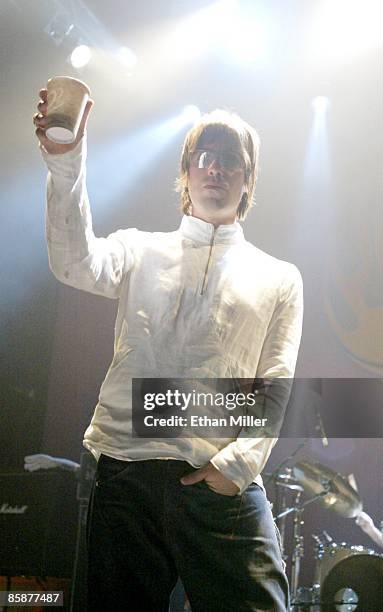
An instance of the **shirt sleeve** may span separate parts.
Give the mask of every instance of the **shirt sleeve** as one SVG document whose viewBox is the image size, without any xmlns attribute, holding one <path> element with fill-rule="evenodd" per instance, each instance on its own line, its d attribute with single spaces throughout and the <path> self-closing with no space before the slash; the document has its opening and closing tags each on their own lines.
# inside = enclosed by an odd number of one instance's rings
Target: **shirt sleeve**
<svg viewBox="0 0 383 612">
<path fill-rule="evenodd" d="M 302 330 L 303 306 L 303 292 L 301 275 L 296 267 L 292 263 L 289 267 L 289 273 L 282 282 L 279 292 L 279 297 L 269 324 L 256 373 L 256 378 L 273 383 L 273 379 L 287 379 L 284 384 L 276 384 L 277 392 L 265 397 L 258 396 L 257 403 L 266 402 L 266 417 L 268 411 L 274 409 L 278 411 L 276 418 L 271 418 L 272 426 L 267 428 L 267 435 L 260 437 L 250 437 L 248 430 L 242 429 L 237 439 L 219 451 L 211 460 L 212 464 L 239 487 L 241 494 L 261 472 L 264 467 L 277 440 L 277 423 L 281 423 L 280 418 L 286 406 L 296 363 Z M 286 391 L 281 394 L 281 389 Z"/>
<path fill-rule="evenodd" d="M 86 185 L 86 141 L 84 137 L 73 151 L 59 155 L 52 155 L 42 150 L 43 157 L 48 167 L 47 190 L 46 233 L 50 268 L 58 280 L 73 287 L 111 298 L 119 297 L 122 279 L 134 263 L 133 249 L 128 246 L 138 232 L 134 229 L 130 230 L 121 230 L 104 238 L 95 237 L 92 227 L 92 220 Z"/>
</svg>

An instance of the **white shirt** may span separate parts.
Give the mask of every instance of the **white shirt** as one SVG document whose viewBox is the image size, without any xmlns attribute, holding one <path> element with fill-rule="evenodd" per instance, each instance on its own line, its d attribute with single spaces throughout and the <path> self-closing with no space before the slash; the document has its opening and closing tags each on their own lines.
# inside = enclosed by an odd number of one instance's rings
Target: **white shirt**
<svg viewBox="0 0 383 612">
<path fill-rule="evenodd" d="M 96 238 L 93 232 L 85 180 L 85 140 L 75 150 L 63 155 L 43 154 L 49 169 L 48 181 L 47 236 L 50 266 L 58 280 L 74 287 L 119 300 L 115 331 L 114 357 L 102 386 L 93 418 L 85 433 L 84 446 L 98 458 L 101 453 L 123 460 L 164 459 L 181 459 L 198 468 L 209 461 L 243 491 L 254 479 L 261 484 L 259 475 L 275 443 L 275 438 L 201 438 L 138 438 L 132 436 L 131 413 L 131 378 L 291 378 L 294 373 L 302 326 L 302 286 L 300 274 L 295 266 L 266 254 L 245 240 L 240 224 L 214 226 L 191 216 L 183 216 L 179 229 L 168 233 L 139 231 L 135 229 L 120 230 L 105 238 Z"/>
</svg>

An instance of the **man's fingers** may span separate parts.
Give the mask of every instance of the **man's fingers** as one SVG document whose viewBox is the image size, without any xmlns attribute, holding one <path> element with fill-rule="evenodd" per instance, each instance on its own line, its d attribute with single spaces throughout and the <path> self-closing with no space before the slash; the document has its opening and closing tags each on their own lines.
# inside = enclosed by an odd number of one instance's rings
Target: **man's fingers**
<svg viewBox="0 0 383 612">
<path fill-rule="evenodd" d="M 44 139 L 46 139 L 45 132 L 42 128 L 38 127 L 37 127 L 35 131 L 35 133 L 39 140 Z"/>
<path fill-rule="evenodd" d="M 181 479 L 181 483 L 187 485 L 194 484 L 201 481 L 205 479 L 206 473 L 206 472 L 205 468 L 200 468 L 194 472 L 185 476 L 184 475 Z"/>
<path fill-rule="evenodd" d="M 90 111 L 94 103 L 92 99 L 88 100 L 83 113 L 78 131 L 77 137 L 73 143 L 57 143 L 53 142 L 47 137 L 45 132 L 48 122 L 46 115 L 48 106 L 47 101 L 47 91 L 44 87 L 39 93 L 41 98 L 37 106 L 38 112 L 33 115 L 33 122 L 36 128 L 35 133 L 39 141 L 40 148 L 41 148 L 50 154 L 63 154 L 72 150 L 76 147 L 81 140 L 84 134 Z"/>
<path fill-rule="evenodd" d="M 47 121 L 46 117 L 41 113 L 38 112 L 33 115 L 33 123 L 34 123 L 36 127 L 40 127 L 43 129 L 45 128 Z"/>
<path fill-rule="evenodd" d="M 40 100 L 37 106 L 37 107 L 40 112 L 41 113 L 45 114 L 47 110 L 47 106 L 48 106 L 46 101 Z"/>
<path fill-rule="evenodd" d="M 93 99 L 89 99 L 85 107 L 85 108 L 81 122 L 80 121 L 79 132 L 81 134 L 83 134 L 86 128 L 87 123 L 89 116 L 90 113 L 94 103 Z"/>
<path fill-rule="evenodd" d="M 47 137 L 45 133 L 45 130 L 39 127 L 35 130 L 35 133 L 40 142 L 47 151 L 49 152 L 49 146 L 51 142 Z"/>
</svg>

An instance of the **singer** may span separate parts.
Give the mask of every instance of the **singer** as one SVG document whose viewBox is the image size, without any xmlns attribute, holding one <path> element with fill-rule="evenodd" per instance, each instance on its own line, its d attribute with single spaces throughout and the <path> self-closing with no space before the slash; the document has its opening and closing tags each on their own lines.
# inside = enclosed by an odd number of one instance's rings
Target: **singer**
<svg viewBox="0 0 383 612">
<path fill-rule="evenodd" d="M 48 171 L 47 237 L 50 266 L 57 279 L 73 287 L 120 300 L 115 332 L 115 356 L 103 383 L 92 421 L 85 433 L 84 445 L 99 459 L 88 517 L 89 581 L 89 610 L 115 611 L 128 609 L 134 601 L 144 611 L 167 612 L 170 593 L 180 575 L 194 612 L 238 612 L 270 610 L 284 612 L 289 608 L 288 589 L 276 530 L 260 475 L 275 442 L 275 438 L 202 439 L 197 437 L 156 439 L 132 437 L 131 418 L 131 378 L 177 377 L 182 378 L 292 378 L 301 336 L 302 316 L 302 287 L 300 274 L 294 265 L 278 260 L 246 241 L 241 224 L 251 208 L 257 176 L 260 139 L 254 129 L 235 114 L 218 110 L 206 115 L 187 133 L 182 152 L 178 185 L 183 216 L 179 228 L 167 233 L 120 230 L 103 239 L 94 236 L 85 180 L 86 141 L 85 128 L 93 100 L 87 104 L 76 141 L 70 145 L 56 145 L 45 136 L 46 90 L 42 90 L 34 123 Z"/>
</svg>

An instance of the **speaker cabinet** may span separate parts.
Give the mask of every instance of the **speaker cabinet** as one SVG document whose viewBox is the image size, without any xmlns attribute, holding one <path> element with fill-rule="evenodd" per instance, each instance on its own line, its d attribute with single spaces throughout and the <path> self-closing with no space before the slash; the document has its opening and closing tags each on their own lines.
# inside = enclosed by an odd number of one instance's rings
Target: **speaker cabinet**
<svg viewBox="0 0 383 612">
<path fill-rule="evenodd" d="M 31 473 L 25 472 L 0 474 L 0 574 L 11 576 L 44 576 L 71 577 L 73 569 L 78 515 L 78 503 L 76 499 L 76 480 L 74 474 L 56 470 Z"/>
</svg>

